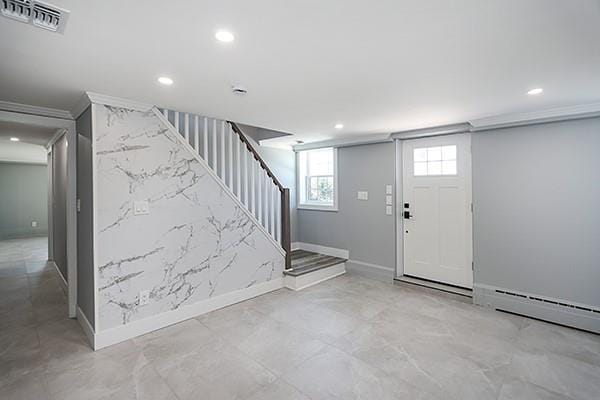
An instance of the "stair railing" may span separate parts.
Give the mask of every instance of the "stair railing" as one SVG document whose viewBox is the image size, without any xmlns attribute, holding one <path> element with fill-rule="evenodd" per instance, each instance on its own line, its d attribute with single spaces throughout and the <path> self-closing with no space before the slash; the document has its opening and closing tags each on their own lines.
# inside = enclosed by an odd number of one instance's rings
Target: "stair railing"
<svg viewBox="0 0 600 400">
<path fill-rule="evenodd" d="M 172 110 L 160 109 L 164 116 L 208 165 L 260 224 L 283 249 L 286 255 L 286 269 L 291 268 L 290 194 L 290 190 L 282 185 L 238 126 L 233 122 Z"/>
</svg>

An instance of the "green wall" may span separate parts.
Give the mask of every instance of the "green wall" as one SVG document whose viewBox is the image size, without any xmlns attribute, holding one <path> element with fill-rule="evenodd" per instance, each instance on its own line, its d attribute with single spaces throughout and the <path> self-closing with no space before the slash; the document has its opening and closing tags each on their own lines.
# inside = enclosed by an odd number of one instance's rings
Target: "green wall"
<svg viewBox="0 0 600 400">
<path fill-rule="evenodd" d="M 0 162 L 0 239 L 43 235 L 47 235 L 48 229 L 47 204 L 48 191 L 47 187 L 48 175 L 46 165 Z M 32 221 L 37 221 L 37 227 L 32 227 Z"/>
</svg>

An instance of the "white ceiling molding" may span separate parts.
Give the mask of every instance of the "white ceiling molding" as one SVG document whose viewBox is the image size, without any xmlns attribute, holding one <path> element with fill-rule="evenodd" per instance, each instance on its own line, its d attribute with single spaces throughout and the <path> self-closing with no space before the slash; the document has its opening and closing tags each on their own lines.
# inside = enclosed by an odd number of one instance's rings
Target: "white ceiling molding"
<svg viewBox="0 0 600 400">
<path fill-rule="evenodd" d="M 151 110 L 155 105 L 135 101 L 131 100 L 107 95 L 91 92 L 86 92 L 85 94 L 88 98 L 91 103 L 102 104 L 111 106 L 116 107 L 145 112 Z M 81 107 L 81 102 L 77 104 Z M 82 112 L 86 109 L 84 108 L 81 112 Z"/>
<path fill-rule="evenodd" d="M 544 110 L 520 113 L 506 114 L 477 119 L 473 119 L 469 121 L 472 126 L 471 131 L 477 131 L 517 126 L 535 124 L 585 118 L 600 116 L 600 103 L 588 104 L 555 108 Z"/>
<path fill-rule="evenodd" d="M 87 93 L 84 93 L 80 98 L 76 105 L 75 106 L 72 110 L 71 113 L 75 119 L 79 118 L 80 115 L 91 105 L 91 101 Z"/>
<path fill-rule="evenodd" d="M 23 104 L 5 101 L 0 101 L 0 110 L 41 116 L 72 120 L 73 118 L 72 114 L 68 111 L 44 107 Z"/>
<path fill-rule="evenodd" d="M 294 145 L 292 146 L 294 151 L 308 150 L 320 148 L 333 147 L 337 147 L 335 148 L 371 144 L 386 142 L 388 142 L 392 140 L 389 134 L 385 133 L 386 134 L 376 134 L 356 136 L 349 137 L 338 139 Z"/>
<path fill-rule="evenodd" d="M 460 123 L 456 124 L 446 125 L 441 126 L 426 128 L 412 130 L 393 133 L 389 136 L 393 139 L 408 139 L 425 137 L 446 135 L 453 134 L 468 132 L 471 130 L 471 125 L 468 123 Z"/>
</svg>

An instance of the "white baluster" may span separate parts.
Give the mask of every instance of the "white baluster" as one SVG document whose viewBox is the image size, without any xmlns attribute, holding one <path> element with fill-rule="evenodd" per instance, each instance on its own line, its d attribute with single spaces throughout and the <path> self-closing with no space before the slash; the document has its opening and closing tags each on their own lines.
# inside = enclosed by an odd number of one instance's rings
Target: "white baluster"
<svg viewBox="0 0 600 400">
<path fill-rule="evenodd" d="M 196 153 L 200 154 L 199 153 L 199 119 L 198 115 L 195 115 L 194 118 L 194 146 Z"/>
<path fill-rule="evenodd" d="M 277 242 L 281 244 L 281 192 L 280 192 L 278 187 L 276 185 L 275 190 L 275 194 L 276 198 L 275 207 L 276 217 L 275 215 L 276 227 L 276 238 Z"/>
<path fill-rule="evenodd" d="M 175 111 L 174 116 L 174 125 L 177 132 L 180 133 L 179 126 L 179 112 L 177 111 Z"/>
<path fill-rule="evenodd" d="M 209 162 L 208 155 L 208 118 L 204 116 L 203 121 L 203 156 L 204 160 L 208 163 Z"/>
<path fill-rule="evenodd" d="M 184 134 L 186 142 L 189 144 L 189 115 L 190 114 L 186 113 L 184 115 Z"/>
<path fill-rule="evenodd" d="M 168 120 L 168 109 L 163 109 L 163 113 L 164 117 Z"/>
<path fill-rule="evenodd" d="M 217 123 L 216 119 L 213 120 L 212 139 L 212 167 L 216 174 L 217 170 L 217 165 L 216 161 L 217 155 Z"/>
<path fill-rule="evenodd" d="M 244 170 L 244 203 L 248 209 L 249 207 L 250 209 L 250 205 L 248 201 L 249 181 L 248 180 L 248 164 L 247 160 L 248 150 L 246 146 L 244 145 L 243 151 L 244 167 L 243 172 Z"/>
<path fill-rule="evenodd" d="M 264 189 L 263 187 L 265 201 L 264 208 L 265 217 L 264 218 L 264 226 L 267 231 L 269 231 L 269 224 L 270 218 L 269 207 L 270 203 L 269 194 L 269 178 L 267 172 L 264 170 Z"/>
<path fill-rule="evenodd" d="M 275 238 L 276 234 L 275 227 L 275 203 L 276 205 L 275 198 L 275 184 L 274 186 L 272 179 L 268 182 L 270 183 L 269 188 L 270 186 L 270 196 L 271 200 L 270 205 L 270 231 L 273 238 Z"/>
<path fill-rule="evenodd" d="M 221 121 L 221 127 L 220 154 L 220 176 L 224 183 L 225 181 L 226 183 L 225 164 L 225 121 Z"/>
<path fill-rule="evenodd" d="M 233 134 L 232 130 L 231 125 L 227 124 L 228 130 L 227 139 L 228 137 L 228 159 L 229 157 L 228 164 L 228 179 L 229 187 L 233 192 Z"/>
<path fill-rule="evenodd" d="M 240 179 L 241 175 L 241 161 L 240 144 L 240 140 L 237 134 L 238 133 L 233 132 L 232 138 L 234 138 L 236 145 L 236 163 L 237 167 L 236 172 L 236 192 L 239 199 L 241 200 L 242 197 L 241 192 L 241 183 Z"/>
<path fill-rule="evenodd" d="M 262 198 L 263 194 L 261 189 L 262 173 L 262 168 L 260 168 L 260 163 L 259 166 L 257 173 L 257 178 L 258 182 L 257 187 L 257 197 L 258 215 L 258 219 L 262 226 L 263 224 L 263 210 Z"/>
<path fill-rule="evenodd" d="M 253 156 L 250 161 L 251 163 L 251 169 L 250 196 L 250 200 L 252 205 L 251 210 L 252 210 L 252 214 L 256 216 L 256 212 L 255 191 L 255 164 Z"/>
</svg>

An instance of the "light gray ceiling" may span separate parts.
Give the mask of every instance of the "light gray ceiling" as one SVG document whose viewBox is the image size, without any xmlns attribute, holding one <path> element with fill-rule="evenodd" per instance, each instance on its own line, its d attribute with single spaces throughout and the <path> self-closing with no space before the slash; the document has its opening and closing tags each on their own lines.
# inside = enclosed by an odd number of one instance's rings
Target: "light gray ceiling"
<svg viewBox="0 0 600 400">
<path fill-rule="evenodd" d="M 238 121 L 243 123 L 296 134 L 296 140 L 324 140 L 351 134 L 383 133 L 458 122 L 481 116 L 600 101 L 600 0 L 381 0 L 375 1 L 351 0 L 157 1 L 95 1 L 55 0 L 49 1 L 72 11 L 64 36 L 51 33 L 0 17 L 0 100 L 71 110 L 83 91 L 87 90 Z M 213 34 L 218 28 L 232 29 L 237 39 L 231 44 L 216 43 Z M 243 84 L 250 92 L 244 97 L 231 95 L 231 84 Z M 156 84 L 157 76 L 168 75 L 176 82 L 169 88 Z M 526 90 L 543 86 L 545 94 L 535 97 L 525 95 Z M 338 132 L 332 126 L 339 121 L 346 127 Z"/>
</svg>

